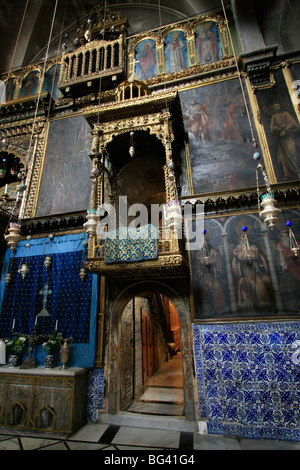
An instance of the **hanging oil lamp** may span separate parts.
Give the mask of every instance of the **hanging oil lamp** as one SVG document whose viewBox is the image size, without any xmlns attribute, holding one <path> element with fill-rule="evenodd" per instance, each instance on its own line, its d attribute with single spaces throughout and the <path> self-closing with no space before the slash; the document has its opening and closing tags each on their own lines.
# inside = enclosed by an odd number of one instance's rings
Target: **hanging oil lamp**
<svg viewBox="0 0 300 470">
<path fill-rule="evenodd" d="M 18 270 L 18 271 L 21 275 L 23 279 L 24 279 L 29 269 L 27 264 L 26 263 L 22 263 L 19 269 Z"/>
<path fill-rule="evenodd" d="M 82 282 L 83 281 L 86 279 L 86 272 L 85 268 L 81 268 L 80 271 L 79 276 Z"/>
<path fill-rule="evenodd" d="M 10 227 L 8 229 L 8 235 L 5 235 L 4 237 L 7 242 L 8 246 L 10 247 L 11 251 L 14 251 L 19 242 L 21 238 L 20 233 L 21 229 L 21 225 L 17 223 L 12 223 L 14 222 L 10 223 Z"/>
<path fill-rule="evenodd" d="M 247 233 L 246 233 L 248 229 L 247 226 L 243 226 L 242 229 L 243 232 L 242 237 L 241 237 L 245 245 L 246 253 L 246 262 L 247 260 L 248 264 L 252 264 L 253 258 L 252 259 L 252 254 L 250 248 L 249 239 L 248 241 Z"/>
<path fill-rule="evenodd" d="M 205 229 L 200 232 L 204 235 L 203 252 L 204 256 L 203 259 L 205 266 L 208 267 L 211 265 L 211 258 L 210 260 L 208 245 L 207 240 L 205 236 L 206 232 L 206 230 Z"/>
<path fill-rule="evenodd" d="M 4 178 L 6 174 L 6 160 L 7 159 L 3 158 L 1 163 L 0 164 L 0 178 Z"/>
<path fill-rule="evenodd" d="M 82 253 L 82 257 L 81 262 L 82 266 L 80 270 L 79 276 L 82 282 L 85 281 L 86 277 L 86 270 L 83 265 L 84 265 L 84 260 L 85 262 L 86 255 L 85 251 L 87 246 L 88 246 L 88 243 L 85 239 L 83 242 L 84 249 Z"/>
<path fill-rule="evenodd" d="M 51 265 L 52 261 L 51 262 L 51 258 L 50 256 L 46 256 L 44 261 L 44 265 L 46 269 L 47 271 Z"/>
<path fill-rule="evenodd" d="M 299 247 L 299 246 L 295 236 L 291 228 L 292 224 L 291 221 L 287 221 L 286 224 L 287 228 L 288 226 L 289 240 L 289 245 L 291 250 L 297 258 L 298 255 Z"/>
<path fill-rule="evenodd" d="M 84 34 L 84 36 L 87 42 L 91 42 L 92 38 L 92 23 L 90 17 L 87 21 L 87 28 Z"/>
<path fill-rule="evenodd" d="M 83 226 L 85 229 L 89 237 L 92 237 L 96 235 L 96 229 L 98 221 L 99 218 L 97 209 L 90 209 L 88 210 L 87 211 L 87 217 L 86 215 L 87 222 L 84 223 Z"/>
<path fill-rule="evenodd" d="M 133 139 L 134 133 L 132 130 L 130 133 L 130 142 L 129 153 L 132 158 L 133 158 L 134 154 L 135 154 L 134 143 Z"/>
<path fill-rule="evenodd" d="M 257 165 L 256 172 L 257 187 L 258 201 L 259 215 L 270 228 L 273 229 L 281 214 L 281 210 L 276 207 L 277 202 L 271 189 L 267 174 L 263 165 L 260 163 Z M 258 174 L 260 170 L 264 179 L 267 192 L 264 195 L 260 196 L 259 186 L 258 181 Z M 259 160 L 261 156 L 259 152 L 255 152 L 253 156 L 254 160 Z"/>
<path fill-rule="evenodd" d="M 11 273 L 8 272 L 5 277 L 5 282 L 7 286 L 10 284 L 12 277 Z"/>
</svg>

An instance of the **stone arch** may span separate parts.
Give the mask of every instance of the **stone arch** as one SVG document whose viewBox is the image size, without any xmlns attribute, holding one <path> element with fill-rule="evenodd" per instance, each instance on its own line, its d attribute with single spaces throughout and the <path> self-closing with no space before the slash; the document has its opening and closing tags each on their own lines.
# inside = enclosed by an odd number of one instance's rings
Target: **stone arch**
<svg viewBox="0 0 300 470">
<path fill-rule="evenodd" d="M 108 347 L 108 359 L 109 361 L 107 374 L 108 386 L 108 413 L 115 414 L 119 412 L 119 389 L 120 391 L 118 374 L 120 358 L 119 356 L 120 334 L 120 322 L 124 309 L 130 300 L 136 296 L 143 296 L 155 293 L 159 293 L 165 295 L 173 304 L 177 311 L 180 325 L 181 336 L 184 386 L 185 416 L 186 420 L 195 420 L 194 378 L 192 337 L 190 313 L 186 299 L 163 281 L 146 281 L 142 280 L 134 283 L 124 289 L 111 303 L 111 307 L 109 312 L 110 320 L 110 335 Z"/>
</svg>

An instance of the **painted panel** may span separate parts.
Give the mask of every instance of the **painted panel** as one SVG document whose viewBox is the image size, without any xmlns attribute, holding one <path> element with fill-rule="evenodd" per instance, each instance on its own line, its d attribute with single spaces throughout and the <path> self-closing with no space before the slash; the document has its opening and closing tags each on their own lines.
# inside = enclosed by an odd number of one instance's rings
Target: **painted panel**
<svg viewBox="0 0 300 470">
<path fill-rule="evenodd" d="M 45 76 L 44 86 L 43 91 L 45 92 L 49 92 L 51 96 L 55 99 L 57 99 L 59 94 L 58 84 L 60 71 L 60 64 L 57 64 L 48 69 Z"/>
<path fill-rule="evenodd" d="M 157 67 L 156 50 L 155 45 L 153 39 L 145 39 L 138 43 L 135 49 L 136 67 L 136 73 L 139 79 L 146 80 L 153 77 L 157 75 Z"/>
<path fill-rule="evenodd" d="M 165 65 L 167 73 L 177 72 L 185 69 L 189 66 L 188 61 L 187 44 L 185 36 L 183 32 L 179 30 L 173 31 L 166 35 L 165 40 Z"/>
<path fill-rule="evenodd" d="M 281 69 L 273 73 L 277 85 L 270 88 L 256 91 L 256 95 L 261 117 L 270 151 L 276 177 L 278 182 L 298 180 L 300 176 L 300 127 Z"/>
<path fill-rule="evenodd" d="M 38 92 L 38 88 L 40 72 L 38 71 L 34 71 L 32 72 L 31 72 L 24 78 L 21 91 L 21 98 L 30 96 L 35 94 Z"/>
<path fill-rule="evenodd" d="M 189 139 L 189 148 L 194 194 L 223 190 L 232 190 L 256 185 L 255 172 L 256 165 L 253 159 L 253 146 L 251 132 L 240 84 L 238 79 L 230 79 L 191 89 L 180 91 L 184 123 Z"/>
<path fill-rule="evenodd" d="M 42 176 L 40 185 L 36 212 L 36 216 L 40 216 L 86 210 L 89 206 L 91 187 L 90 177 L 91 165 L 89 156 L 91 145 L 91 141 L 90 128 L 83 116 L 73 116 L 73 117 L 51 121 L 48 133 L 47 147 L 45 152 Z"/>
<path fill-rule="evenodd" d="M 222 59 L 222 51 L 218 28 L 215 22 L 210 21 L 202 23 L 196 27 L 195 34 L 196 32 L 196 44 L 197 56 L 199 64 L 202 65 Z"/>
<path fill-rule="evenodd" d="M 279 225 L 272 231 L 267 229 L 257 214 L 213 218 L 205 220 L 205 243 L 199 251 L 190 251 L 192 278 L 194 313 L 195 319 L 246 318 L 275 318 L 280 316 L 299 316 L 300 306 L 300 261 L 299 256 L 295 256 L 290 247 L 290 241 L 286 221 L 292 221 L 292 228 L 297 240 L 300 240 L 300 216 L 299 211 L 284 211 Z"/>
</svg>

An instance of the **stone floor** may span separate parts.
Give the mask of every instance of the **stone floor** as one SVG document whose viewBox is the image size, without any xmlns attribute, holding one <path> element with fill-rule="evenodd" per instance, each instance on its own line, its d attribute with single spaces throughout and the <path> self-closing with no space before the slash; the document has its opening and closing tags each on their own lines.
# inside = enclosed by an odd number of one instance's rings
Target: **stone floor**
<svg viewBox="0 0 300 470">
<path fill-rule="evenodd" d="M 28 451 L 37 450 L 101 450 L 121 454 L 124 450 L 133 452 L 142 450 L 144 455 L 153 451 L 161 451 L 164 456 L 166 452 L 178 450 L 180 454 L 196 455 L 202 450 L 300 450 L 300 442 L 289 442 L 265 440 L 238 439 L 207 435 L 202 435 L 198 433 L 156 429 L 149 429 L 98 423 L 96 424 L 87 424 L 69 437 L 24 432 L 0 428 L 0 450 Z"/>
</svg>

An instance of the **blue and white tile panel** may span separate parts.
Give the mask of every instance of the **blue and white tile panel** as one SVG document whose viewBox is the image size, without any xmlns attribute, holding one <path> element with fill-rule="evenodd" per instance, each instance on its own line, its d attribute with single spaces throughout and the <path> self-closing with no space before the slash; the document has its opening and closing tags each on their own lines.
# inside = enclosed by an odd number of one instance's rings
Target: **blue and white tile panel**
<svg viewBox="0 0 300 470">
<path fill-rule="evenodd" d="M 195 367 L 199 405 L 200 419 L 207 421 L 208 433 L 235 437 L 300 441 L 300 413 L 299 409 L 300 385 L 300 365 L 295 347 L 300 339 L 300 322 L 294 321 L 282 322 L 233 323 L 227 324 L 193 324 Z"/>
</svg>

